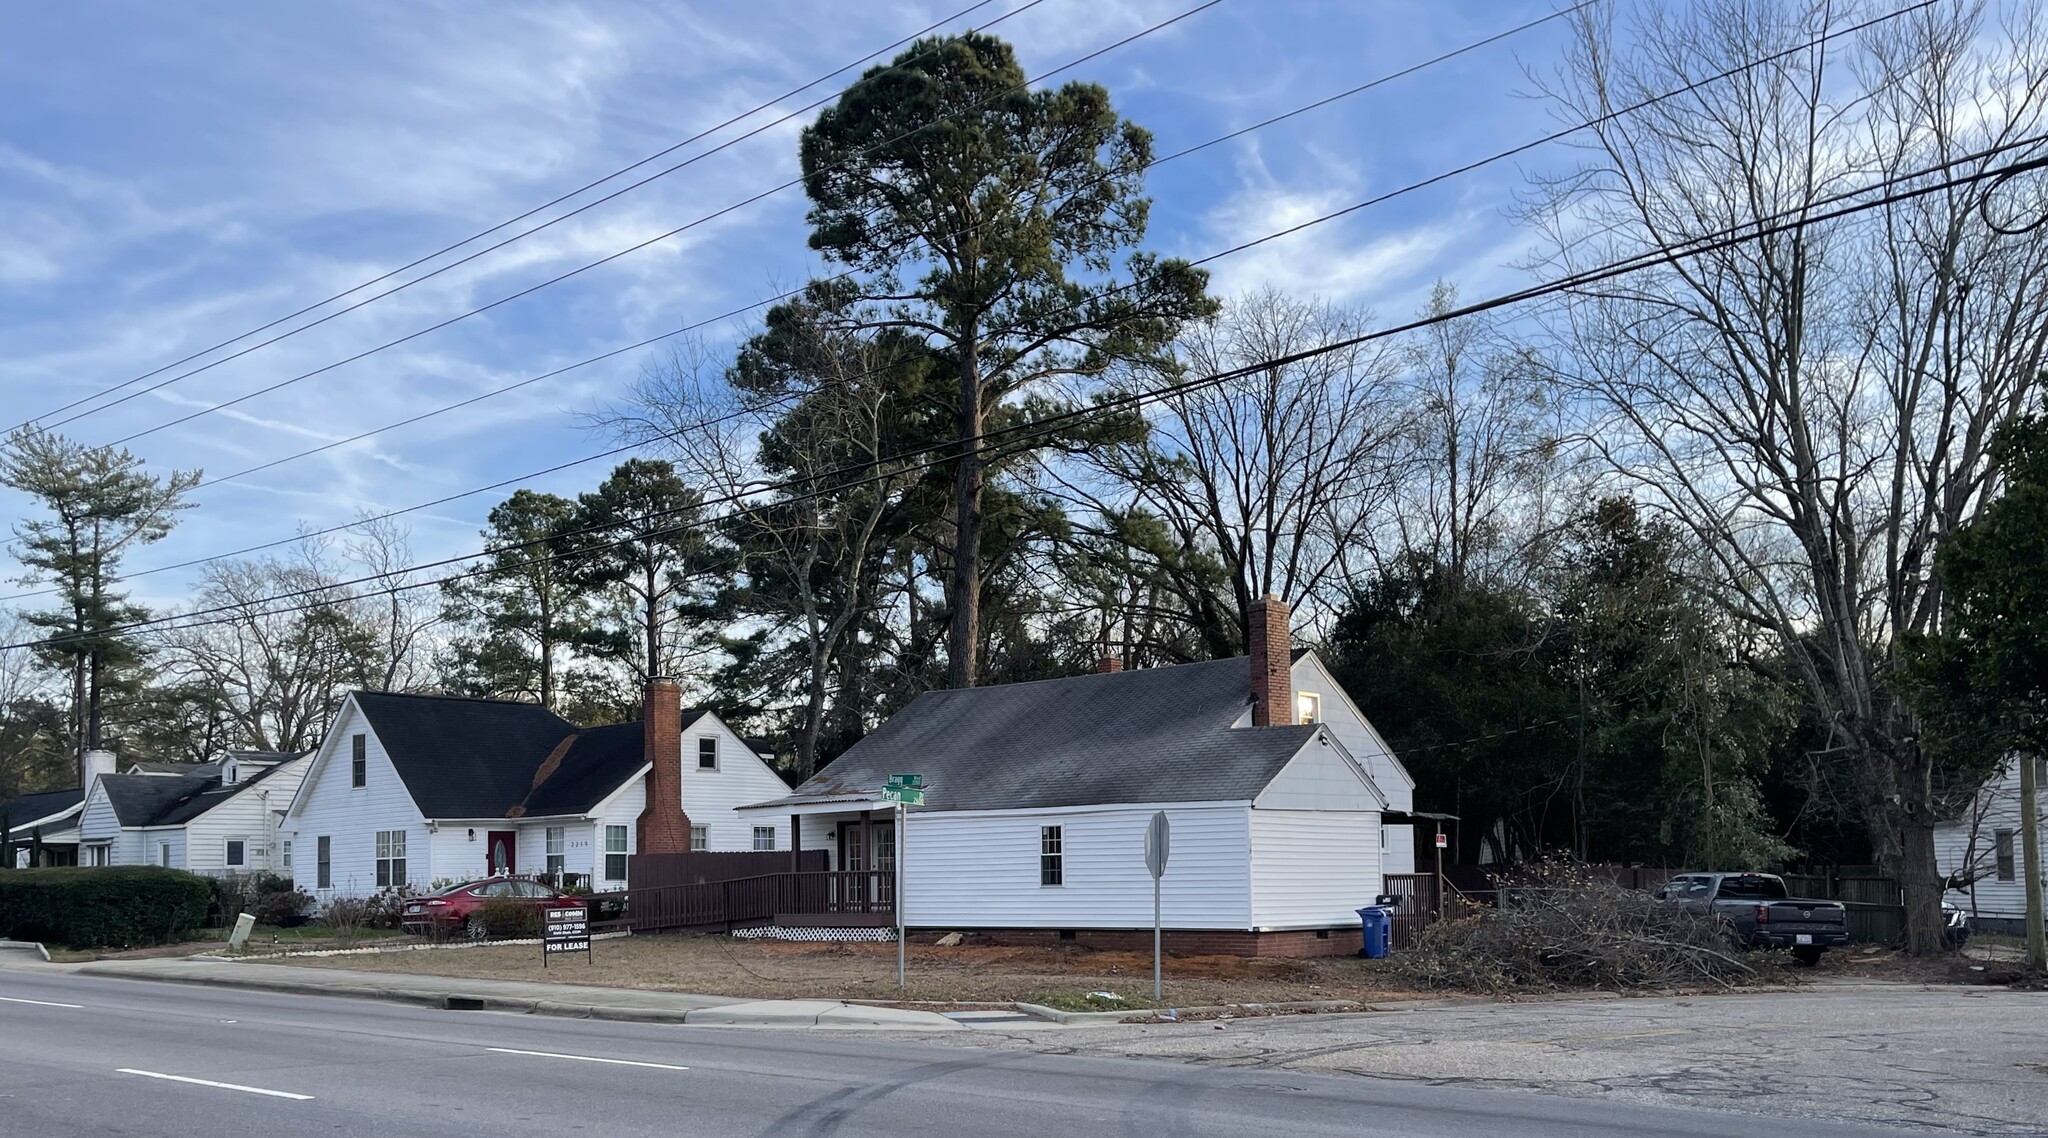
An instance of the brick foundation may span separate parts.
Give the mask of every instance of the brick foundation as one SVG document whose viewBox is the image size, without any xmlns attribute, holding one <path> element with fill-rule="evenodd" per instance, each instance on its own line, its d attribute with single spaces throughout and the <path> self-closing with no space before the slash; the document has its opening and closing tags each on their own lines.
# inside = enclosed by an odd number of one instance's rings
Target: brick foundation
<svg viewBox="0 0 2048 1138">
<path fill-rule="evenodd" d="M 1318 930 L 1295 930 L 1263 932 L 1219 930 L 1163 930 L 1162 949 L 1173 956 L 1227 955 L 1253 957 L 1307 957 L 1355 955 L 1362 949 L 1362 929 L 1355 927 Z M 1104 929 L 1077 929 L 1067 938 L 1056 930 L 1026 929 L 975 929 L 974 936 L 994 944 L 1049 947 L 1068 943 L 1095 950 L 1149 952 L 1152 944 L 1152 930 Z M 946 930 L 929 930 L 934 935 Z"/>
</svg>

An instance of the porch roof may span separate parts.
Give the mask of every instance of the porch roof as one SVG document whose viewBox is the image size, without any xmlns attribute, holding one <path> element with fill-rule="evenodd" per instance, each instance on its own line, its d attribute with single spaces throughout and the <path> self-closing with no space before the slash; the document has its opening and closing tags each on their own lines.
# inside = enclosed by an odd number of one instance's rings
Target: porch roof
<svg viewBox="0 0 2048 1138">
<path fill-rule="evenodd" d="M 837 813 L 886 808 L 893 809 L 894 805 L 877 794 L 857 793 L 836 794 L 796 794 L 766 802 L 737 807 L 739 811 L 771 811 L 777 814 L 810 815 Z"/>
</svg>

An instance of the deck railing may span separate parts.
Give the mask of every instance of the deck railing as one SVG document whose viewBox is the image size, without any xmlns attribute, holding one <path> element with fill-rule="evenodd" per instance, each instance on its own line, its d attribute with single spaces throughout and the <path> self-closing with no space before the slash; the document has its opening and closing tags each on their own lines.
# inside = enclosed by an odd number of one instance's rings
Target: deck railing
<svg viewBox="0 0 2048 1138">
<path fill-rule="evenodd" d="M 893 875 L 885 872 L 814 871 L 780 873 L 718 881 L 631 889 L 627 895 L 627 920 L 635 933 L 677 929 L 730 930 L 769 924 L 786 915 L 861 918 L 865 924 L 894 915 Z"/>
</svg>

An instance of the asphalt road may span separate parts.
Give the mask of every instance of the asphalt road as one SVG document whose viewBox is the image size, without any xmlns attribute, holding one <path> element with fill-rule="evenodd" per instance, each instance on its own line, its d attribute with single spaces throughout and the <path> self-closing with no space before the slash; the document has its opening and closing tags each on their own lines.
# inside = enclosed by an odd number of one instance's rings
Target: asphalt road
<svg viewBox="0 0 2048 1138">
<path fill-rule="evenodd" d="M 467 1012 L 70 976 L 0 972 L 0 1134 L 41 1136 L 278 1134 L 409 1135 L 855 1135 L 1091 1138 L 1095 1136 L 1302 1135 L 1728 1136 L 1753 1130 L 1754 1120 L 1726 1114 L 1308 1073 L 1206 1068 L 1181 1063 L 965 1048 L 937 1038 L 884 1039 L 827 1032 L 676 1027 Z M 1801 1123 L 1801 1135 L 1906 1134 L 1905 1129 Z"/>
</svg>

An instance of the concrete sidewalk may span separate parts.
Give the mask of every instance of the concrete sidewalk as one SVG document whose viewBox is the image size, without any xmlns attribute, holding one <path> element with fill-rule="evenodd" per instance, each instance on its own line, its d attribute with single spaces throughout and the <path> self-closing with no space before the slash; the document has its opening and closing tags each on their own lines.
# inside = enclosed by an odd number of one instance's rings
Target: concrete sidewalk
<svg viewBox="0 0 2048 1138">
<path fill-rule="evenodd" d="M 935 1012 L 851 1004 L 830 1000 L 743 1000 L 701 995 L 580 985 L 394 974 L 239 962 L 203 956 L 47 964 L 23 952 L 0 955 L 0 967 L 124 979 L 236 988 L 292 994 L 383 1000 L 459 1010 L 484 1010 L 632 1022 L 796 1028 L 875 1028 L 955 1031 L 994 1025 L 987 1016 L 954 1018 Z M 1020 1026 L 1009 1017 L 1004 1017 L 1003 1027 Z"/>
</svg>

